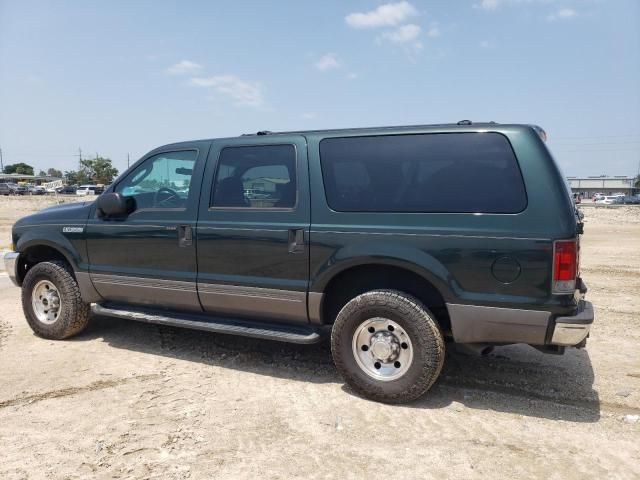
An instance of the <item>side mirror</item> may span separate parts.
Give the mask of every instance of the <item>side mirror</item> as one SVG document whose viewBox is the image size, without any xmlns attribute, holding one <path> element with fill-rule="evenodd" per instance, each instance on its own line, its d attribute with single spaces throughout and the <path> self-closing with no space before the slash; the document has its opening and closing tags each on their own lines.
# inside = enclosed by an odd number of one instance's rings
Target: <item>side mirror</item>
<svg viewBox="0 0 640 480">
<path fill-rule="evenodd" d="M 135 202 L 133 198 L 124 196 L 119 193 L 110 192 L 100 195 L 96 201 L 97 213 L 100 218 L 124 216 L 132 212 L 135 208 Z"/>
</svg>

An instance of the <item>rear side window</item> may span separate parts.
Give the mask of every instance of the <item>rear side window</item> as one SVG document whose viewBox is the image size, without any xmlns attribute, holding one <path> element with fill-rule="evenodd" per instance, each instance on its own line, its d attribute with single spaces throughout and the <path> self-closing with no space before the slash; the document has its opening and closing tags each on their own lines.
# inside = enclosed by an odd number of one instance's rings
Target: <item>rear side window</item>
<svg viewBox="0 0 640 480">
<path fill-rule="evenodd" d="M 297 194 L 296 175 L 296 153 L 294 145 L 264 145 L 256 146 L 226 147 L 220 153 L 211 206 L 216 207 L 249 208 L 293 208 L 296 203 Z"/>
<path fill-rule="evenodd" d="M 329 206 L 335 211 L 350 212 L 493 213 L 518 213 L 525 209 L 527 201 L 523 179 L 510 143 L 503 135 L 495 133 L 453 133 L 449 134 L 433 134 L 332 138 L 320 142 L 320 154 L 325 190 Z"/>
</svg>

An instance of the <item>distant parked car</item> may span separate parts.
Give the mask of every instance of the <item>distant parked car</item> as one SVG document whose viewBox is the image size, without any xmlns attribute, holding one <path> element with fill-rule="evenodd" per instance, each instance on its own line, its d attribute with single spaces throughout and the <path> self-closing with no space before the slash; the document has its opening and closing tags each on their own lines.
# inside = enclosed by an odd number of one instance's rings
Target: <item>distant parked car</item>
<svg viewBox="0 0 640 480">
<path fill-rule="evenodd" d="M 608 205 L 617 204 L 623 204 L 622 197 L 616 196 L 606 196 L 596 201 L 597 204 L 604 204 Z"/>
<path fill-rule="evenodd" d="M 76 194 L 77 188 L 76 186 L 72 185 L 68 185 L 61 187 L 56 191 L 61 194 Z"/>
<path fill-rule="evenodd" d="M 16 191 L 17 185 L 10 183 L 0 183 L 0 195 L 12 195 L 16 194 Z"/>
<path fill-rule="evenodd" d="M 640 204 L 640 196 L 636 195 L 637 196 L 625 196 L 623 199 L 623 203 L 626 204 Z"/>
<path fill-rule="evenodd" d="M 16 188 L 16 194 L 19 195 L 25 195 L 29 194 L 29 190 L 27 186 L 22 185 L 18 185 Z"/>
<path fill-rule="evenodd" d="M 84 196 L 89 195 L 96 195 L 102 193 L 97 191 L 101 188 L 95 185 L 82 185 L 78 187 L 76 191 L 76 195 L 80 195 Z"/>
<path fill-rule="evenodd" d="M 40 186 L 35 186 L 31 192 L 32 195 L 43 195 L 46 193 L 46 189 L 44 187 Z"/>
</svg>

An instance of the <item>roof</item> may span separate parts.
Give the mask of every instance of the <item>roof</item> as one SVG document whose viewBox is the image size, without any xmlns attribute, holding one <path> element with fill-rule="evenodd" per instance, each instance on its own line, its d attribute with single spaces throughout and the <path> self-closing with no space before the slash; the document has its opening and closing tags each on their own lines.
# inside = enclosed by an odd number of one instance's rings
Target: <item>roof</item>
<svg viewBox="0 0 640 480">
<path fill-rule="evenodd" d="M 566 178 L 569 180 L 633 180 L 637 177 L 625 175 L 610 176 L 608 175 L 601 175 L 599 176 L 567 176 Z"/>
<path fill-rule="evenodd" d="M 468 120 L 463 120 L 456 123 L 429 124 L 411 125 L 372 127 L 358 127 L 352 128 L 330 129 L 300 130 L 274 132 L 266 130 L 242 135 L 243 136 L 283 135 L 292 134 L 307 134 L 353 132 L 382 131 L 397 130 L 406 130 L 448 128 L 468 128 L 469 126 L 490 127 L 494 127 L 499 124 L 493 121 L 487 122 L 472 122 Z"/>
<path fill-rule="evenodd" d="M 0 173 L 0 179 L 22 179 L 45 180 L 57 180 L 61 178 L 56 177 L 45 175 L 33 175 L 13 173 L 11 174 Z"/>
<path fill-rule="evenodd" d="M 472 122 L 468 120 L 463 120 L 456 123 L 427 124 L 395 126 L 367 127 L 332 129 L 300 130 L 274 132 L 265 130 L 233 137 L 226 137 L 210 138 L 172 143 L 154 149 L 150 154 L 158 150 L 164 149 L 168 147 L 180 147 L 199 142 L 209 142 L 219 140 L 227 140 L 251 137 L 259 137 L 263 136 L 268 137 L 282 135 L 323 135 L 327 134 L 331 135 L 342 134 L 346 135 L 355 134 L 367 134 L 392 133 L 399 134 L 427 130 L 445 131 L 449 132 L 459 130 L 464 132 L 475 131 L 479 129 L 488 129 L 505 130 L 510 128 L 525 129 L 534 129 L 543 139 L 546 135 L 543 129 L 536 125 L 530 124 L 501 124 L 492 121 L 486 122 Z"/>
</svg>

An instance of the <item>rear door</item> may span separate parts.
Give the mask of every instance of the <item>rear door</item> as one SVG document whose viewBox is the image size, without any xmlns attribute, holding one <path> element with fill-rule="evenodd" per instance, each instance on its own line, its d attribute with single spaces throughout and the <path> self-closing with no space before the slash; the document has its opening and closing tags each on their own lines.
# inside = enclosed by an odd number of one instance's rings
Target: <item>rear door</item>
<svg viewBox="0 0 640 480">
<path fill-rule="evenodd" d="M 213 141 L 201 194 L 197 230 L 198 256 L 198 293 L 204 310 L 212 313 L 289 322 L 307 322 L 306 298 L 308 285 L 310 208 L 306 139 L 292 134 Z"/>
</svg>

